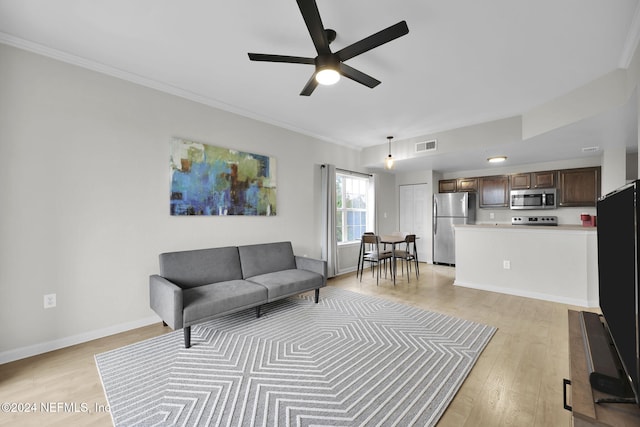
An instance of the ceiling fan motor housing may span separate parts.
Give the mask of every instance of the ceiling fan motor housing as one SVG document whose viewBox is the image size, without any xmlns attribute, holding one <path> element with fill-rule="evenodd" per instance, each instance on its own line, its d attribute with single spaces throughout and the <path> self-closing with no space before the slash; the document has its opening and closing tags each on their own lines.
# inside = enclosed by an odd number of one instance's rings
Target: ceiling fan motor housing
<svg viewBox="0 0 640 427">
<path fill-rule="evenodd" d="M 327 54 L 318 55 L 315 60 L 316 71 L 320 71 L 324 69 L 328 69 L 339 70 L 339 60 L 335 54 L 331 53 Z"/>
<path fill-rule="evenodd" d="M 337 34 L 335 30 L 331 29 L 325 29 L 325 33 L 327 37 L 328 43 L 331 44 L 336 38 Z"/>
</svg>

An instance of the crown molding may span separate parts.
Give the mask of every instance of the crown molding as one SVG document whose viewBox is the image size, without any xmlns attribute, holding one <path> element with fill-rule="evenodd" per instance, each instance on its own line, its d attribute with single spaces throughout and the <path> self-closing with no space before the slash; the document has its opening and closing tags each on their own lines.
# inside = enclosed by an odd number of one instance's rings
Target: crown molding
<svg viewBox="0 0 640 427">
<path fill-rule="evenodd" d="M 244 109 L 174 86 L 148 78 L 75 55 L 10 35 L 6 33 L 0 32 L 0 43 L 83 68 L 126 81 L 185 99 L 201 104 L 235 114 L 320 140 L 329 143 L 357 150 L 362 148 L 347 142 L 335 140 L 322 135 L 318 135 L 284 122 L 278 121 Z"/>
</svg>

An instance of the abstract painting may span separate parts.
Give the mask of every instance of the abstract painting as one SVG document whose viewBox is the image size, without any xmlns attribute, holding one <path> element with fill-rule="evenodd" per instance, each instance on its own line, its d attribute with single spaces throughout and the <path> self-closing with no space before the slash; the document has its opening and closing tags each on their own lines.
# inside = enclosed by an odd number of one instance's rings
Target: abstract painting
<svg viewBox="0 0 640 427">
<path fill-rule="evenodd" d="M 193 215 L 216 216 L 231 215 L 270 216 L 276 214 L 276 160 L 272 157 L 229 149 L 181 139 L 173 139 L 171 146 L 171 175 L 170 208 L 171 215 Z"/>
</svg>

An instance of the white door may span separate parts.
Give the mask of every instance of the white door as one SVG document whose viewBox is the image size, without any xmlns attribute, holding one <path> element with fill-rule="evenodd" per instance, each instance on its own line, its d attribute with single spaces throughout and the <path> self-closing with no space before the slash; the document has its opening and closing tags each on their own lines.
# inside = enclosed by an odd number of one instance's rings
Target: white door
<svg viewBox="0 0 640 427">
<path fill-rule="evenodd" d="M 428 188 L 427 184 L 417 184 L 413 185 L 400 185 L 399 198 L 400 202 L 399 213 L 400 222 L 399 227 L 399 231 L 415 234 L 418 238 L 416 243 L 419 261 L 423 262 L 427 262 L 429 254 L 428 248 L 430 247 L 432 237 L 430 232 L 429 221 L 429 203 Z"/>
</svg>

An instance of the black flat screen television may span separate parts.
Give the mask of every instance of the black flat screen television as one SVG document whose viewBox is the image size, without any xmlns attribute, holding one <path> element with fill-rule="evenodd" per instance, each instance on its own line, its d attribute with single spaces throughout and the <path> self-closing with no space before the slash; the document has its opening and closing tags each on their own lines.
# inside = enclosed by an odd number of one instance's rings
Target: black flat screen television
<svg viewBox="0 0 640 427">
<path fill-rule="evenodd" d="M 599 287 L 599 305 L 625 373 L 628 378 L 637 402 L 640 406 L 640 333 L 639 317 L 640 295 L 638 286 L 639 262 L 639 213 L 640 179 L 620 188 L 600 199 L 597 204 L 598 269 Z"/>
</svg>

